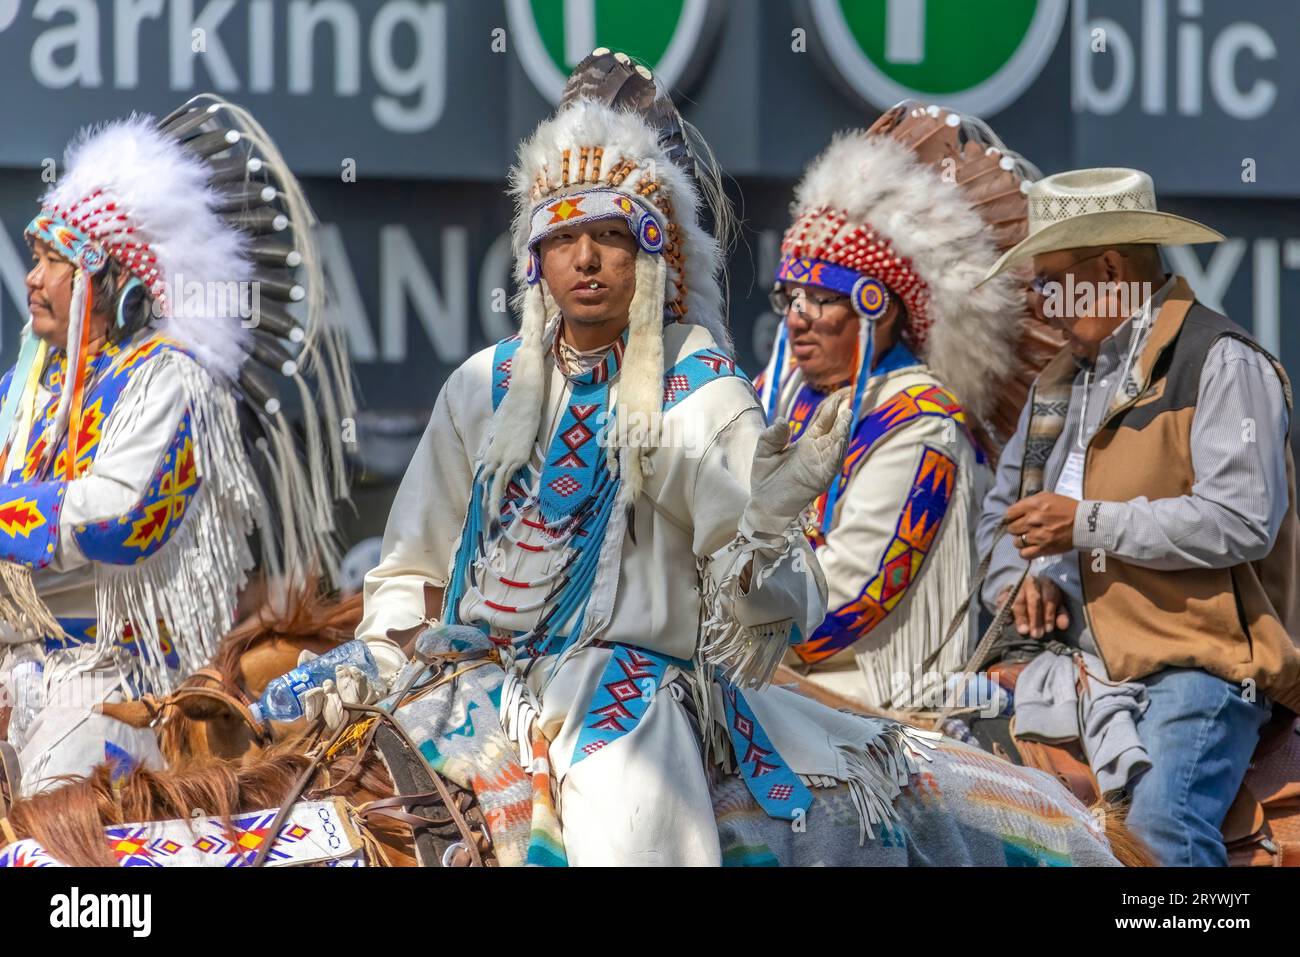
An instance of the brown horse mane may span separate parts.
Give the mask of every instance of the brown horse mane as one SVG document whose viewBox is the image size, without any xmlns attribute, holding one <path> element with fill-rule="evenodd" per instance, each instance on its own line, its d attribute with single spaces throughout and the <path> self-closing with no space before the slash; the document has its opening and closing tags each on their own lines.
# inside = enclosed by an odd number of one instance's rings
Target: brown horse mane
<svg viewBox="0 0 1300 957">
<path fill-rule="evenodd" d="M 277 612 L 269 603 L 237 625 L 223 639 L 210 665 L 219 675 L 224 690 L 237 698 L 248 698 L 251 689 L 242 687 L 240 661 L 252 648 L 266 641 L 282 640 L 292 643 L 297 640 L 314 638 L 337 644 L 351 640 L 361 616 L 362 596 L 358 594 L 336 602 L 326 596 L 315 586 L 309 586 L 294 593 L 285 612 Z M 191 704 L 167 710 L 159 726 L 159 747 L 172 767 L 190 760 L 186 743 L 193 720 L 202 720 L 203 711 L 211 708 L 200 701 L 197 706 Z M 203 684 L 211 680 L 205 676 L 194 676 L 184 682 Z"/>
<path fill-rule="evenodd" d="M 72 866 L 117 866 L 104 835 L 104 827 L 140 822 L 190 818 L 194 811 L 223 820 L 229 829 L 234 814 L 277 807 L 310 762 L 307 756 L 293 752 L 296 741 L 267 752 L 261 761 L 243 765 L 222 761 L 177 772 L 155 771 L 139 766 L 114 782 L 112 765 L 99 765 L 86 778 L 70 778 L 66 785 L 14 802 L 8 818 L 17 839 L 33 838 L 55 859 Z"/>
<path fill-rule="evenodd" d="M 307 587 L 294 594 L 286 611 L 278 614 L 268 604 L 233 628 L 223 639 L 211 664 L 233 688 L 238 686 L 240 658 L 253 646 L 262 641 L 280 638 L 289 640 L 316 637 L 343 643 L 351 639 L 361 616 L 362 597 L 359 593 L 335 602 L 313 587 Z"/>
<path fill-rule="evenodd" d="M 179 771 L 154 771 L 139 765 L 114 782 L 112 765 L 99 765 L 85 778 L 68 777 L 65 785 L 14 802 L 8 817 L 16 839 L 32 838 L 56 860 L 71 866 L 118 866 L 105 838 L 105 828 L 125 824 L 191 818 L 194 812 L 220 819 L 228 829 L 228 837 L 233 840 L 232 816 L 281 806 L 310 762 L 301 737 L 272 745 L 254 762 L 216 760 L 191 764 Z M 377 754 L 373 752 L 337 755 L 321 766 L 328 784 L 307 790 L 298 800 L 312 800 L 338 796 L 354 802 L 395 793 L 391 779 Z"/>
</svg>

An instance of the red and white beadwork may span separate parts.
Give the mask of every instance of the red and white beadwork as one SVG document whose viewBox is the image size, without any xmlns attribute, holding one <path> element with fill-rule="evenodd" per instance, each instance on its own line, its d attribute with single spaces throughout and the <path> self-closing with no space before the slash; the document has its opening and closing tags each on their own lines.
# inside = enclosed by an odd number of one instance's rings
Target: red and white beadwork
<svg viewBox="0 0 1300 957">
<path fill-rule="evenodd" d="M 71 204 L 53 206 L 42 215 L 57 223 L 63 223 L 87 236 L 91 242 L 142 282 L 163 313 L 167 311 L 166 282 L 161 273 L 157 257 L 147 241 L 139 234 L 128 213 L 122 210 L 117 202 L 100 189 Z M 95 265 L 78 262 L 83 268 Z M 94 273 L 98 268 L 89 268 Z"/>
<path fill-rule="evenodd" d="M 924 350 L 932 320 L 928 310 L 929 290 L 910 260 L 899 255 L 886 237 L 869 225 L 850 223 L 843 211 L 827 206 L 803 212 L 787 232 L 781 247 L 782 255 L 828 261 L 881 281 L 891 293 L 901 300 L 908 312 L 908 321 L 902 334 L 909 348 L 918 355 Z"/>
</svg>

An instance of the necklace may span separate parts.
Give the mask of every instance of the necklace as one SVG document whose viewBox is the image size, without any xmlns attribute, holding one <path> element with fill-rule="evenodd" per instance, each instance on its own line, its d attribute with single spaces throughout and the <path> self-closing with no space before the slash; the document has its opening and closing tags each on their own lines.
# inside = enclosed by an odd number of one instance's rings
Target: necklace
<svg viewBox="0 0 1300 957">
<path fill-rule="evenodd" d="M 605 357 L 614 346 L 614 342 L 589 350 L 578 350 L 564 340 L 562 334 L 556 334 L 555 356 L 562 371 L 569 376 L 582 374 L 590 371 L 602 362 Z"/>
</svg>

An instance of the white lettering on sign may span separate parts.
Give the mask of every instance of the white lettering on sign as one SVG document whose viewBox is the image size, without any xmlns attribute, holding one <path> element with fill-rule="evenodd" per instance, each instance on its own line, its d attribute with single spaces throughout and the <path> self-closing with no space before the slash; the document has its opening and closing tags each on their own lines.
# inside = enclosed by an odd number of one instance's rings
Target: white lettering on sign
<svg viewBox="0 0 1300 957">
<path fill-rule="evenodd" d="M 921 63 L 924 58 L 925 0 L 888 0 L 886 10 L 886 36 L 885 57 L 890 63 L 909 64 Z"/>
<path fill-rule="evenodd" d="M 31 20 L 50 26 L 40 29 L 31 45 L 30 66 L 34 78 L 42 87 L 133 90 L 140 86 L 141 46 L 166 58 L 169 88 L 187 93 L 210 88 L 226 93 L 275 93 L 277 78 L 292 95 L 312 95 L 322 85 L 338 97 L 360 96 L 367 66 L 379 92 L 371 98 L 370 109 L 381 128 L 398 133 L 421 133 L 433 128 L 444 114 L 448 94 L 447 1 L 390 0 L 382 4 L 356 4 L 338 0 L 295 0 L 283 5 L 284 30 L 275 30 L 278 4 L 270 0 L 120 0 L 104 5 L 92 0 L 39 0 L 29 8 Z M 247 13 L 246 58 L 223 32 L 245 7 Z M 101 27 L 111 31 L 109 77 L 105 78 L 100 49 Z M 327 54 L 317 57 L 315 43 L 325 36 Z M 161 36 L 142 38 L 142 31 L 153 29 Z M 25 11 L 15 4 L 10 21 Z M 242 76 L 235 62 L 247 64 Z M 374 13 L 368 25 L 361 18 Z"/>
<path fill-rule="evenodd" d="M 446 226 L 441 233 L 443 293 L 439 291 L 423 262 L 408 229 L 401 225 L 388 225 L 380 230 L 381 283 L 380 304 L 381 351 L 384 361 L 399 362 L 406 358 L 407 304 L 409 299 L 440 361 L 451 363 L 458 362 L 468 354 L 469 265 L 468 260 L 468 231 L 462 226 Z"/>
<path fill-rule="evenodd" d="M 1165 251 L 1175 272 L 1186 277 L 1200 301 L 1209 308 L 1218 312 L 1223 312 L 1223 299 L 1247 249 L 1246 239 L 1230 238 L 1211 247 L 1212 251 L 1208 262 L 1203 268 L 1196 253 L 1187 246 L 1165 247 Z"/>
<path fill-rule="evenodd" d="M 1202 110 L 1201 77 L 1201 65 L 1203 58 L 1203 47 L 1201 30 L 1195 23 L 1186 23 L 1178 27 L 1178 72 L 1177 85 L 1179 114 L 1187 116 L 1199 116 Z"/>
<path fill-rule="evenodd" d="M 1135 55 L 1131 39 L 1117 22 L 1108 18 L 1087 18 L 1086 0 L 1076 0 L 1072 7 L 1072 107 L 1075 112 L 1088 112 L 1103 115 L 1111 115 L 1120 111 L 1127 102 L 1132 92 Z M 1103 56 L 1111 62 L 1111 79 L 1109 87 L 1101 88 L 1094 78 L 1094 71 Z M 1105 53 L 1092 53 L 1090 32 L 1094 30 L 1100 30 L 1106 39 Z"/>
<path fill-rule="evenodd" d="M 249 90 L 258 93 L 268 93 L 274 89 L 275 79 L 274 46 L 275 34 L 273 0 L 253 0 L 249 5 L 248 29 L 250 38 Z"/>
<path fill-rule="evenodd" d="M 119 0 L 114 6 L 114 47 L 115 85 L 120 88 L 134 89 L 139 83 L 139 26 L 143 20 L 160 18 L 163 10 L 163 0 Z"/>
<path fill-rule="evenodd" d="M 1278 50 L 1270 34 L 1259 24 L 1242 21 L 1231 23 L 1207 40 L 1204 28 L 1196 19 L 1203 13 L 1200 0 L 1182 0 L 1175 6 L 1182 19 L 1177 25 L 1174 58 L 1175 101 L 1180 115 L 1201 116 L 1204 109 L 1203 93 L 1207 82 L 1213 103 L 1229 117 L 1249 121 L 1268 114 L 1278 102 L 1277 82 L 1258 74 L 1244 87 L 1238 84 L 1238 69 L 1248 58 L 1259 64 L 1277 61 Z M 1126 108 L 1132 99 L 1137 78 L 1135 44 L 1128 31 L 1114 19 L 1089 16 L 1088 0 L 1077 0 L 1072 6 L 1072 106 L 1075 111 L 1110 116 Z M 1167 113 L 1170 0 L 1143 0 L 1140 30 L 1141 60 L 1139 102 L 1143 113 L 1157 115 Z M 1106 53 L 1093 53 L 1090 44 L 1095 30 L 1102 30 L 1107 40 Z M 1108 83 L 1097 79 L 1108 74 Z"/>
<path fill-rule="evenodd" d="M 360 89 L 361 61 L 361 28 L 357 11 L 354 6 L 341 0 L 314 3 L 309 0 L 292 0 L 288 8 L 289 57 L 290 69 L 288 87 L 290 93 L 307 94 L 312 90 L 313 52 L 318 26 L 329 24 L 333 42 L 332 59 L 335 65 L 335 94 L 342 96 L 356 95 Z"/>
<path fill-rule="evenodd" d="M 376 97 L 373 106 L 374 116 L 386 128 L 396 132 L 415 133 L 433 127 L 442 115 L 447 95 L 446 70 L 446 9 L 442 3 L 388 2 L 382 6 L 372 26 L 370 52 L 374 73 L 385 91 L 395 95 Z M 394 61 L 394 46 L 399 27 L 405 27 L 415 35 L 416 54 L 409 66 L 401 67 Z M 408 108 L 395 98 L 419 93 L 414 105 Z M 431 60 L 443 64 L 440 71 L 429 69 L 427 65 Z"/>
<path fill-rule="evenodd" d="M 1255 239 L 1252 258 L 1253 264 L 1252 286 L 1254 305 L 1251 319 L 1253 332 L 1263 347 L 1275 355 L 1280 355 L 1280 280 L 1279 245 L 1278 240 L 1270 238 Z"/>
<path fill-rule="evenodd" d="M 1241 52 L 1248 51 L 1259 61 L 1276 59 L 1277 51 L 1272 38 L 1256 24 L 1238 22 L 1227 27 L 1216 40 L 1210 54 L 1210 85 L 1216 99 L 1227 113 L 1240 119 L 1253 119 L 1264 115 L 1271 110 L 1277 98 L 1277 85 L 1271 81 L 1263 78 L 1257 79 L 1249 91 L 1238 88 L 1234 75 L 1236 63 Z"/>
<path fill-rule="evenodd" d="M 1166 68 L 1166 46 L 1165 42 L 1166 26 L 1164 0 L 1143 0 L 1142 73 L 1143 78 L 1142 107 L 1144 112 L 1155 114 L 1165 114 L 1166 92 L 1165 72 Z"/>
<path fill-rule="evenodd" d="M 330 321 L 343 328 L 353 360 L 357 362 L 374 362 L 379 360 L 368 313 L 339 229 L 335 224 L 327 224 L 319 229 L 318 243 L 323 261 L 322 268 L 332 295 L 327 301 L 333 312 Z"/>
<path fill-rule="evenodd" d="M 498 293 L 510 290 L 512 281 L 513 248 L 510 233 L 504 232 L 494 240 L 484 257 L 480 271 L 478 288 L 480 324 L 484 338 L 491 343 L 508 337 L 516 331 L 514 318 L 508 309 L 497 309 Z"/>
<path fill-rule="evenodd" d="M 1300 239 L 1286 239 L 1284 246 L 1284 263 L 1286 269 L 1300 270 Z"/>
<path fill-rule="evenodd" d="M 94 0 L 37 0 L 31 16 L 44 22 L 51 22 L 61 13 L 71 14 L 73 22 L 52 27 L 41 34 L 32 46 L 31 63 L 33 74 L 43 85 L 53 89 L 61 89 L 74 85 L 97 87 L 102 83 L 99 50 L 99 15 Z M 61 64 L 55 52 L 72 49 L 72 58 L 67 62 Z"/>
<path fill-rule="evenodd" d="M 191 43 L 198 30 L 205 40 L 201 61 L 215 88 L 223 92 L 237 91 L 240 87 L 239 80 L 220 36 L 221 24 L 235 7 L 234 0 L 212 0 L 202 7 L 196 18 L 194 11 L 194 0 L 172 0 L 170 26 L 171 85 L 173 89 L 189 89 L 195 85 L 195 60 L 199 57 Z"/>
</svg>

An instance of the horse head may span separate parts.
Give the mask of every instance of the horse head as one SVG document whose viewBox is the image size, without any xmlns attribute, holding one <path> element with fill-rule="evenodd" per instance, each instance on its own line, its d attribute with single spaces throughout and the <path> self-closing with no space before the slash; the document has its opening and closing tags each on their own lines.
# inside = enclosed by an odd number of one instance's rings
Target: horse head
<svg viewBox="0 0 1300 957">
<path fill-rule="evenodd" d="M 211 665 L 189 677 L 165 700 L 158 726 L 160 747 L 170 767 L 209 758 L 236 761 L 258 757 L 270 744 L 298 738 L 308 730 L 305 721 L 257 723 L 248 707 L 262 695 L 270 681 L 295 667 L 303 650 L 320 654 L 352 638 L 361 617 L 361 595 L 353 596 L 335 604 L 319 597 L 314 590 L 305 590 L 294 598 L 287 612 L 276 613 L 267 606 L 231 631 L 223 640 Z M 148 700 L 104 706 L 104 712 L 138 728 L 150 724 L 160 703 Z"/>
<path fill-rule="evenodd" d="M 355 602 L 331 610 L 329 625 L 276 630 L 260 619 L 227 638 L 212 666 L 197 673 L 164 701 L 148 700 L 106 706 L 103 711 L 137 726 L 149 726 L 160 715 L 168 771 L 138 766 L 116 776 L 112 765 L 100 765 L 85 778 L 15 803 L 8 816 L 10 840 L 33 839 L 54 859 L 81 866 L 113 863 L 102 833 L 107 825 L 188 818 L 196 808 L 220 818 L 249 811 L 291 807 L 301 799 L 342 798 L 365 843 L 370 864 L 465 866 L 495 862 L 487 817 L 473 789 L 474 763 L 466 754 L 455 755 L 456 777 L 431 768 L 397 720 L 374 708 L 353 716 L 350 722 L 308 750 L 293 725 L 275 725 L 273 741 L 260 739 L 258 730 L 246 715 L 247 701 L 271 679 L 293 667 L 302 649 L 322 650 L 350 637 L 359 608 Z M 497 662 L 485 635 L 475 629 L 452 626 L 428 630 L 416 644 L 416 657 L 399 678 L 406 690 L 394 693 L 395 706 L 407 697 L 429 701 L 440 726 L 468 721 L 471 707 L 488 710 L 486 704 L 464 705 L 468 670 Z"/>
</svg>

